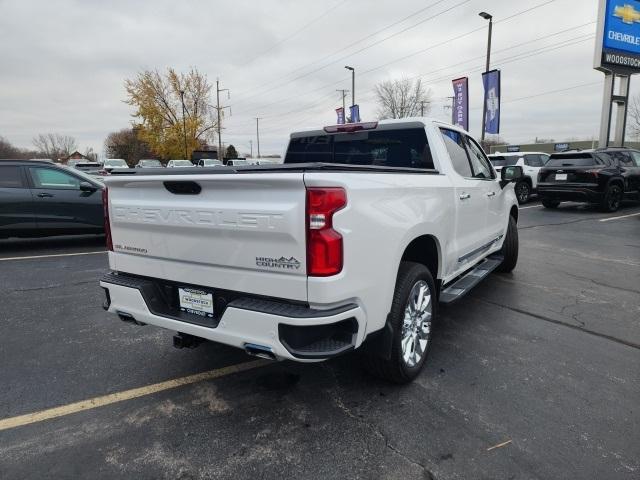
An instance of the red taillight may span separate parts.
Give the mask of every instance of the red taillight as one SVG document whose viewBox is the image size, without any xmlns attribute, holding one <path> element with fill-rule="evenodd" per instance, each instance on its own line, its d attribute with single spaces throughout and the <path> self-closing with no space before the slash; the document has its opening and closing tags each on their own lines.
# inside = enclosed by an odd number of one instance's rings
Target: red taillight
<svg viewBox="0 0 640 480">
<path fill-rule="evenodd" d="M 104 228 L 105 234 L 106 246 L 108 250 L 113 251 L 113 246 L 111 234 L 109 213 L 108 190 L 106 186 L 102 189 L 102 197 L 104 217 Z"/>
<path fill-rule="evenodd" d="M 307 221 L 307 276 L 330 276 L 339 273 L 343 266 L 343 240 L 341 235 L 333 229 L 333 214 L 347 205 L 346 191 L 342 188 L 334 187 L 309 187 L 307 191 L 306 207 Z"/>
</svg>

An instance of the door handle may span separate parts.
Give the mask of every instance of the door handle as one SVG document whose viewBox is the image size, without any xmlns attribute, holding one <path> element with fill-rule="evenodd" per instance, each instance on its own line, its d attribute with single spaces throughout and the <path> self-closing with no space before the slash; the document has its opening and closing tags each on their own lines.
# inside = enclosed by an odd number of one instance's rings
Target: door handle
<svg viewBox="0 0 640 480">
<path fill-rule="evenodd" d="M 460 200 L 463 200 L 468 199 L 472 196 L 470 194 L 464 193 L 459 196 Z"/>
<path fill-rule="evenodd" d="M 49 193 L 39 193 L 37 196 L 40 198 L 51 198 L 55 195 L 53 195 Z"/>
<path fill-rule="evenodd" d="M 495 196 L 496 193 L 492 191 L 492 192 L 487 193 L 487 196 L 490 197 Z"/>
</svg>

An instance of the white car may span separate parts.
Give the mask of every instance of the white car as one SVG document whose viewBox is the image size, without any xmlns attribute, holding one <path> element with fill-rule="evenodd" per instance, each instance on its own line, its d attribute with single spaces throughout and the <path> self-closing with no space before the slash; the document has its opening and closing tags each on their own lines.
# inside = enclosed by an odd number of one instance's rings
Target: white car
<svg viewBox="0 0 640 480">
<path fill-rule="evenodd" d="M 179 160 L 169 160 L 166 166 L 167 168 L 184 167 L 195 167 L 195 165 L 189 160 L 181 159 L 177 159 Z"/>
<path fill-rule="evenodd" d="M 546 164 L 550 156 L 549 154 L 541 152 L 508 152 L 506 153 L 495 153 L 488 156 L 496 171 L 500 171 L 505 166 L 519 166 L 523 168 L 524 178 L 516 184 L 515 189 L 516 195 L 520 204 L 526 203 L 529 199 L 532 193 L 537 192 L 537 180 L 540 169 Z"/>
<path fill-rule="evenodd" d="M 203 339 L 243 348 L 249 354 L 271 359 L 315 362 L 362 348 L 372 371 L 394 382 L 410 382 L 425 364 L 439 304 L 457 301 L 492 271 L 513 271 L 518 258 L 518 206 L 512 183 L 522 179 L 521 167 L 504 167 L 499 178 L 479 145 L 463 129 L 433 120 L 414 118 L 326 127 L 292 133 L 284 163 L 267 167 L 175 174 L 166 170 L 137 170 L 134 175 L 105 177 L 106 227 L 110 271 L 99 281 L 106 294 L 104 308 L 129 323 L 153 325 L 179 332 L 173 339 L 177 347 L 194 346 Z"/>
<path fill-rule="evenodd" d="M 198 160 L 197 165 L 199 167 L 214 167 L 223 166 L 222 162 L 216 159 L 202 159 Z"/>
</svg>

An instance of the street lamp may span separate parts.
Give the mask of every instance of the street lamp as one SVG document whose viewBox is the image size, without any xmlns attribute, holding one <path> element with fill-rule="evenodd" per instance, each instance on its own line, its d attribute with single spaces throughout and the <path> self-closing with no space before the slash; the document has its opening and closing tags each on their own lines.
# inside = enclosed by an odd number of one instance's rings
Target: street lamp
<svg viewBox="0 0 640 480">
<path fill-rule="evenodd" d="M 184 146 L 184 158 L 187 159 L 187 143 L 186 128 L 185 111 L 184 96 L 185 92 L 184 90 L 180 90 L 181 99 L 182 107 L 183 130 Z"/>
<path fill-rule="evenodd" d="M 479 15 L 484 19 L 489 21 L 488 34 L 487 50 L 486 59 L 486 65 L 485 72 L 488 72 L 490 68 L 491 39 L 492 39 L 492 15 L 486 12 L 480 12 Z M 485 133 L 486 123 L 486 111 L 487 107 L 486 102 L 486 97 L 483 100 L 483 112 L 482 123 L 481 142 L 484 148 Z"/>
<path fill-rule="evenodd" d="M 352 94 L 352 106 L 355 105 L 355 71 L 354 67 L 349 66 L 345 66 L 344 68 L 351 71 L 352 77 L 352 88 L 351 92 Z M 352 121 L 353 123 L 353 118 Z"/>
</svg>

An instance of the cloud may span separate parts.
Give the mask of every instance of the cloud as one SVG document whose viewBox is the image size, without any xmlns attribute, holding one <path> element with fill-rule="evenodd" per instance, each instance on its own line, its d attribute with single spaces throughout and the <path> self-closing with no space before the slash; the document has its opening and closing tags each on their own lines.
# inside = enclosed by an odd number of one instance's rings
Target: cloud
<svg viewBox="0 0 640 480">
<path fill-rule="evenodd" d="M 226 118 L 223 139 L 245 153 L 255 136 L 255 116 L 261 117 L 261 153 L 281 153 L 290 131 L 302 127 L 335 123 L 334 110 L 341 102 L 337 88 L 350 88 L 350 74 L 343 67 L 348 63 L 356 68 L 356 102 L 361 104 L 362 119 L 372 118 L 377 109 L 372 96 L 373 86 L 382 79 L 420 76 L 433 93 L 432 115 L 446 121 L 452 78 L 468 74 L 471 87 L 471 134 L 480 135 L 481 71 L 486 47 L 486 22 L 476 14 L 488 9 L 495 17 L 492 66 L 502 69 L 503 101 L 502 137 L 517 143 L 540 137 L 590 137 L 598 132 L 602 88 L 596 85 L 525 99 L 520 98 L 572 86 L 602 81 L 602 74 L 592 69 L 593 40 L 584 38 L 595 31 L 594 23 L 537 41 L 533 40 L 595 20 L 597 1 L 557 0 L 525 14 L 500 22 L 514 13 L 544 2 L 457 0 L 406 0 L 402 2 L 353 0 L 313 1 L 308 0 L 216 1 L 195 0 L 188 2 L 164 1 L 0 0 L 0 58 L 3 64 L 0 79 L 0 135 L 25 148 L 38 133 L 57 132 L 75 136 L 83 148 L 89 146 L 101 152 L 105 135 L 130 123 L 132 110 L 126 103 L 123 81 L 144 69 L 164 69 L 170 66 L 183 71 L 193 66 L 231 90 L 231 117 Z M 319 16 L 323 16 L 287 40 L 281 41 Z M 567 47 L 545 51 L 559 43 Z M 392 28 L 379 31 L 407 17 Z"/>
</svg>

